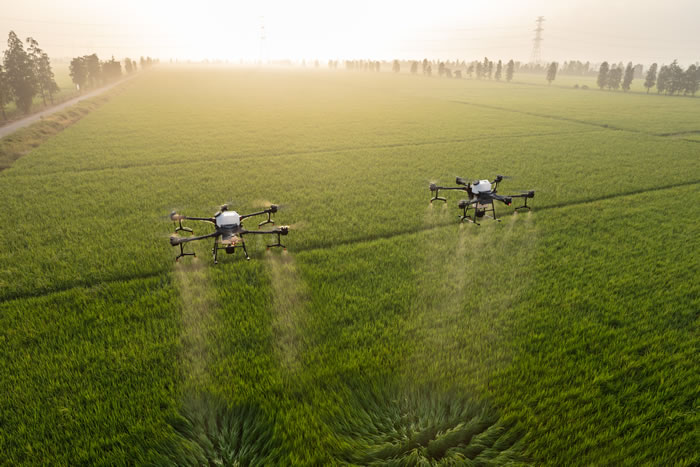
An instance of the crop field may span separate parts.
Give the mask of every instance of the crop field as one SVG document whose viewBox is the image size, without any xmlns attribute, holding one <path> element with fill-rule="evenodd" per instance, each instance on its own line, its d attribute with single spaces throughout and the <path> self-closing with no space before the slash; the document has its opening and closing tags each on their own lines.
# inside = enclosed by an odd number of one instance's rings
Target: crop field
<svg viewBox="0 0 700 467">
<path fill-rule="evenodd" d="M 700 461 L 699 417 L 700 203 L 700 99 L 604 92 L 552 86 L 345 72 L 162 67 L 141 74 L 116 96 L 0 172 L 0 226 L 0 452 L 6 464 L 22 464 L 293 465 L 439 465 L 505 463 L 565 465 L 697 465 Z M 209 217 L 225 202 L 239 212 L 251 212 L 271 202 L 282 205 L 274 220 L 291 226 L 286 251 L 266 251 L 263 237 L 247 241 L 252 260 L 222 254 L 214 267 L 208 242 L 187 245 L 198 254 L 175 263 L 170 212 Z M 509 175 L 498 192 L 536 189 L 532 212 L 516 214 L 499 203 L 500 224 L 486 220 L 479 226 L 457 223 L 459 195 L 447 191 L 448 205 L 430 205 L 429 181 L 452 185 L 456 176 L 490 180 L 498 173 Z M 198 234 L 209 233 L 207 226 L 187 224 Z"/>
</svg>

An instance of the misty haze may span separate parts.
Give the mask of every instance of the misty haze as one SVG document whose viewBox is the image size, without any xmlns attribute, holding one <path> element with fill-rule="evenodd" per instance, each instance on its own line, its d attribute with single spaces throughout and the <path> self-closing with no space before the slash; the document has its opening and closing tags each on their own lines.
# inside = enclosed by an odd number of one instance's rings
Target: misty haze
<svg viewBox="0 0 700 467">
<path fill-rule="evenodd" d="M 0 461 L 9 465 L 699 465 L 697 432 L 700 223 L 700 3 L 692 1 L 471 1 L 237 2 L 4 0 L 0 12 L 0 222 L 0 390 Z"/>
</svg>

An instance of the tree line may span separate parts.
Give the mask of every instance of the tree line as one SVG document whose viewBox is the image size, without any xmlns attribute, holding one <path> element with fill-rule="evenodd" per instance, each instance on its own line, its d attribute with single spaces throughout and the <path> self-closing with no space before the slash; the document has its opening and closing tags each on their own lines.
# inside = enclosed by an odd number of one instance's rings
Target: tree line
<svg viewBox="0 0 700 467">
<path fill-rule="evenodd" d="M 500 81 L 503 77 L 507 81 L 511 81 L 519 64 L 511 59 L 506 65 L 500 60 L 494 62 L 485 57 L 483 61 L 475 61 L 467 63 L 466 61 L 429 61 L 427 58 L 421 61 L 415 61 L 404 62 L 403 66 L 408 66 L 411 74 L 416 75 L 419 71 L 426 76 L 432 76 L 434 67 L 438 76 L 443 77 L 460 79 L 464 77 L 471 79 L 493 79 Z M 356 71 L 365 71 L 380 72 L 382 63 L 378 61 L 362 60 L 350 60 L 345 62 L 345 70 Z M 402 62 L 394 59 L 391 63 L 392 72 L 401 73 Z M 329 63 L 329 68 L 338 68 L 338 61 Z"/>
<path fill-rule="evenodd" d="M 39 46 L 38 42 L 30 37 L 26 39 L 27 49 L 25 50 L 23 41 L 18 37 L 14 31 L 10 31 L 7 42 L 8 48 L 4 51 L 2 64 L 0 64 L 0 110 L 4 119 L 8 119 L 5 112 L 5 105 L 14 101 L 17 108 L 26 113 L 30 110 L 34 98 L 38 93 L 42 98 L 45 106 L 48 100 L 53 104 L 53 97 L 59 90 L 54 77 L 49 57 Z"/>
<path fill-rule="evenodd" d="M 664 93 L 668 95 L 695 95 L 700 85 L 700 70 L 697 65 L 691 65 L 685 70 L 679 66 L 675 59 L 670 65 L 665 65 L 659 68 L 657 63 L 652 64 L 646 75 L 644 85 L 648 94 L 651 88 L 656 87 L 658 94 Z M 600 89 L 618 90 L 629 91 L 632 82 L 635 77 L 635 68 L 630 61 L 623 70 L 622 64 L 610 66 L 607 61 L 601 64 L 598 71 L 597 84 Z"/>
</svg>

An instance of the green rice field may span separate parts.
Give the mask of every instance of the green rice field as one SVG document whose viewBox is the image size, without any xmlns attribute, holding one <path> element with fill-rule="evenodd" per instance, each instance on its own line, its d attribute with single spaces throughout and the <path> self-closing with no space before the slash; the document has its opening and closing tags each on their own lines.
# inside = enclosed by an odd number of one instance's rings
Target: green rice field
<svg viewBox="0 0 700 467">
<path fill-rule="evenodd" d="M 700 99 L 579 89 L 545 84 L 443 79 L 402 74 L 309 70 L 160 66 L 131 79 L 117 95 L 0 172 L 0 349 L 0 464 L 211 465 L 698 465 L 700 461 L 700 139 Z M 242 214 L 279 202 L 276 223 L 291 225 L 286 251 L 265 249 L 266 238 L 249 238 L 250 259 L 222 254 L 214 266 L 209 241 L 187 244 L 197 255 L 176 263 L 168 215 L 173 209 L 190 216 L 212 216 L 223 202 Z M 491 180 L 498 174 L 508 175 L 498 193 L 537 190 L 530 213 L 497 204 L 502 222 L 458 223 L 458 192 L 446 192 L 449 203 L 430 205 L 429 182 L 452 185 L 456 176 Z M 185 222 L 201 235 L 212 227 Z"/>
</svg>

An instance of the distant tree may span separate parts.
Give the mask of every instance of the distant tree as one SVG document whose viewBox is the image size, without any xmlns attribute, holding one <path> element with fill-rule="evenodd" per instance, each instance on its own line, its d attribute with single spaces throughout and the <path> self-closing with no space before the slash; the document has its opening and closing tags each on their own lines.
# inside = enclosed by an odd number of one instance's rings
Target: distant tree
<svg viewBox="0 0 700 467">
<path fill-rule="evenodd" d="M 10 31 L 8 38 L 8 48 L 4 53 L 4 66 L 7 80 L 17 107 L 27 114 L 31 108 L 32 101 L 37 92 L 37 82 L 33 67 L 32 60 L 24 49 L 22 42 L 13 31 Z"/>
<path fill-rule="evenodd" d="M 131 60 L 129 58 L 125 58 L 124 61 L 124 68 L 126 73 L 129 74 L 133 72 L 133 68 L 131 64 Z"/>
<path fill-rule="evenodd" d="M 52 70 L 49 57 L 43 50 L 39 48 L 37 41 L 30 37 L 26 39 L 29 46 L 27 50 L 32 63 L 39 90 L 39 91 L 46 106 L 46 96 L 48 95 L 50 101 L 53 105 L 53 95 L 61 90 L 56 83 L 54 74 Z"/>
<path fill-rule="evenodd" d="M 484 71 L 484 70 L 483 66 L 481 62 L 476 62 L 475 70 L 475 74 L 477 79 L 481 79 L 483 75 Z"/>
<path fill-rule="evenodd" d="M 620 87 L 623 72 L 622 68 L 615 66 L 610 71 L 608 75 L 608 88 L 618 90 Z"/>
<path fill-rule="evenodd" d="M 475 68 L 473 63 L 471 63 L 467 68 L 466 72 L 469 78 L 471 79 Z"/>
<path fill-rule="evenodd" d="M 556 62 L 552 62 L 549 66 L 547 70 L 547 74 L 546 78 L 548 82 L 549 85 L 551 85 L 551 82 L 555 80 L 558 68 L 558 63 Z"/>
<path fill-rule="evenodd" d="M 481 77 L 484 78 L 488 75 L 489 61 L 489 60 L 486 56 L 483 61 L 481 71 L 482 69 Z"/>
<path fill-rule="evenodd" d="M 96 54 L 92 54 L 83 57 L 85 64 L 87 72 L 87 79 L 91 86 L 95 86 L 95 85 L 100 83 L 101 77 L 101 66 L 99 58 Z"/>
<path fill-rule="evenodd" d="M 694 97 L 700 86 L 700 68 L 694 64 L 690 65 L 684 74 L 684 93 L 693 95 Z"/>
<path fill-rule="evenodd" d="M 600 66 L 597 80 L 597 84 L 601 90 L 608 85 L 609 65 L 607 61 L 604 61 Z"/>
<path fill-rule="evenodd" d="M 489 80 L 490 79 L 494 78 L 493 77 L 494 64 L 493 61 L 489 61 L 488 64 L 487 71 Z"/>
<path fill-rule="evenodd" d="M 460 70 L 456 70 L 454 73 L 454 77 L 457 79 L 461 79 L 462 77 L 462 71 Z"/>
<path fill-rule="evenodd" d="M 414 75 L 417 74 L 418 64 L 418 62 L 416 61 L 412 61 L 410 71 L 410 73 Z"/>
<path fill-rule="evenodd" d="M 80 91 L 84 87 L 87 81 L 88 74 L 87 70 L 87 66 L 84 57 L 76 57 L 71 60 L 69 68 L 71 78 L 73 82 L 78 88 Z"/>
<path fill-rule="evenodd" d="M 392 71 L 395 73 L 399 73 L 400 71 L 400 63 L 399 61 L 395 59 L 392 63 Z"/>
<path fill-rule="evenodd" d="M 629 62 L 626 68 L 624 73 L 624 77 L 622 83 L 622 88 L 625 92 L 629 91 L 631 87 L 631 83 L 634 78 L 634 68 L 632 62 Z"/>
<path fill-rule="evenodd" d="M 684 73 L 681 67 L 680 67 L 675 59 L 669 67 L 669 72 L 668 91 L 671 95 L 682 92 L 684 88 Z"/>
<path fill-rule="evenodd" d="M 428 63 L 427 59 L 424 59 L 422 62 L 422 72 L 423 74 L 427 74 Z"/>
<path fill-rule="evenodd" d="M 111 60 L 102 63 L 101 66 L 103 79 L 106 81 L 113 81 L 121 77 L 122 73 L 121 66 L 120 62 L 116 61 L 114 57 L 112 56 Z"/>
<path fill-rule="evenodd" d="M 449 78 L 453 78 L 453 76 L 452 72 L 449 68 L 445 68 L 444 72 L 446 77 Z"/>
<path fill-rule="evenodd" d="M 430 64 L 428 65 L 427 66 L 425 74 L 428 76 L 431 76 L 432 74 L 432 67 Z"/>
<path fill-rule="evenodd" d="M 445 64 L 442 62 L 440 62 L 438 66 L 438 74 L 441 78 L 445 73 Z"/>
<path fill-rule="evenodd" d="M 646 87 L 648 93 L 651 88 L 655 86 L 657 77 L 657 71 L 658 67 L 657 63 L 653 63 L 649 69 L 646 75 L 644 86 Z"/>
<path fill-rule="evenodd" d="M 495 77 L 495 79 L 500 81 L 502 74 L 502 62 L 503 61 L 499 60 L 496 66 Z"/>
<path fill-rule="evenodd" d="M 657 88 L 657 93 L 663 93 L 667 90 L 669 82 L 669 70 L 668 66 L 663 66 L 659 69 L 656 86 Z"/>
<path fill-rule="evenodd" d="M 513 60 L 511 59 L 508 63 L 506 67 L 506 79 L 509 83 L 512 79 L 514 74 L 514 69 L 515 65 Z"/>
<path fill-rule="evenodd" d="M 11 101 L 10 87 L 7 81 L 7 77 L 5 71 L 0 63 L 0 110 L 3 116 L 4 121 L 8 119 L 5 112 L 5 105 Z"/>
</svg>

